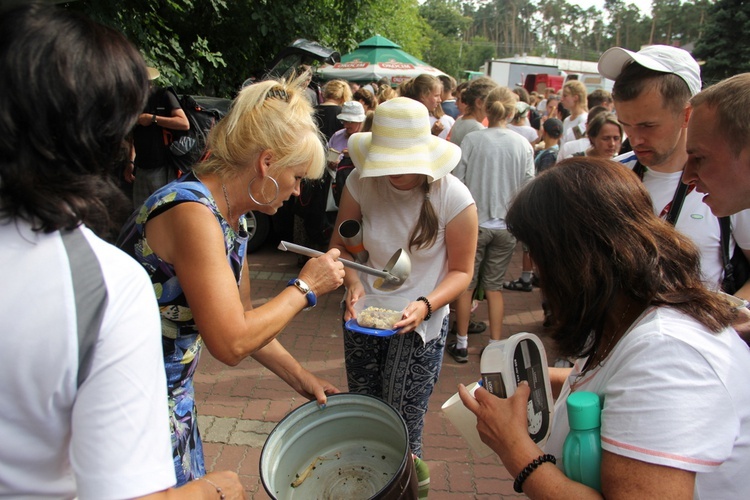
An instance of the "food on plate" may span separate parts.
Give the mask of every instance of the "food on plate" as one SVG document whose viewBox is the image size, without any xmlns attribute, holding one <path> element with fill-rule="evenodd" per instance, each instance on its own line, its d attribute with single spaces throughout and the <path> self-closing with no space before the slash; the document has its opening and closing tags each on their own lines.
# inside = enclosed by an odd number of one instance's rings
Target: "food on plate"
<svg viewBox="0 0 750 500">
<path fill-rule="evenodd" d="M 370 306 L 361 311 L 357 317 L 357 322 L 360 326 L 379 329 L 389 329 L 393 328 L 393 324 L 399 321 L 403 312 L 379 307 Z"/>
</svg>

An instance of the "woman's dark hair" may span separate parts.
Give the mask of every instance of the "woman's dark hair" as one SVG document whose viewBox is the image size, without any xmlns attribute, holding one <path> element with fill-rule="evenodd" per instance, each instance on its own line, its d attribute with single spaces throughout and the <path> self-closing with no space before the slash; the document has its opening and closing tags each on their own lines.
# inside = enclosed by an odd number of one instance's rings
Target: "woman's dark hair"
<svg viewBox="0 0 750 500">
<path fill-rule="evenodd" d="M 587 120 L 586 133 L 589 138 L 596 138 L 600 133 L 602 128 L 607 124 L 615 125 L 618 129 L 622 138 L 623 132 L 623 128 L 617 119 L 617 117 L 614 113 L 604 112 L 592 117 L 590 114 Z"/>
<path fill-rule="evenodd" d="M 557 323 L 554 338 L 562 355 L 579 357 L 590 354 L 600 340 L 605 317 L 620 293 L 638 302 L 658 306 L 669 306 L 682 311 L 716 333 L 729 325 L 733 318 L 733 312 L 718 295 L 707 290 L 701 281 L 699 252 L 692 242 L 668 223 L 654 215 L 649 194 L 632 170 L 613 161 L 586 157 L 575 157 L 564 161 L 541 174 L 518 193 L 507 212 L 506 221 L 512 234 L 527 245 L 538 270 L 542 289 Z M 596 334 L 593 344 L 586 343 L 592 330 Z"/>
<path fill-rule="evenodd" d="M 377 97 L 373 93 L 366 89 L 360 87 L 352 96 L 352 100 L 361 102 L 365 106 L 370 110 L 374 110 L 379 103 Z"/>
<path fill-rule="evenodd" d="M 0 218 L 4 220 L 25 219 L 36 229 L 46 232 L 73 228 L 84 222 L 104 238 L 120 231 L 112 217 L 115 198 L 128 202 L 112 180 L 116 164 L 127 152 L 125 139 L 145 105 L 148 93 L 148 75 L 140 52 L 119 33 L 72 12 L 47 5 L 28 5 L 5 11 L 0 18 L 0 168 Z"/>
</svg>

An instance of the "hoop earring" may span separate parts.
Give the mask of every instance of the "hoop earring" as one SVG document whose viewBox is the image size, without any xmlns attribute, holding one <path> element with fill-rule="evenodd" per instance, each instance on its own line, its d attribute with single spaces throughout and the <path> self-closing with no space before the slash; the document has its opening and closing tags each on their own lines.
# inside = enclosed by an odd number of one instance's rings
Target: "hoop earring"
<svg viewBox="0 0 750 500">
<path fill-rule="evenodd" d="M 266 206 L 272 204 L 277 198 L 279 194 L 279 185 L 277 181 L 270 175 L 266 177 L 271 180 L 275 187 L 275 193 L 272 199 L 266 202 L 261 202 L 256 199 L 252 193 L 251 188 L 253 183 L 258 177 L 253 177 L 249 183 L 247 188 L 248 194 L 251 200 L 255 203 L 260 206 Z M 263 193 L 263 189 L 261 187 L 261 193 Z"/>
</svg>

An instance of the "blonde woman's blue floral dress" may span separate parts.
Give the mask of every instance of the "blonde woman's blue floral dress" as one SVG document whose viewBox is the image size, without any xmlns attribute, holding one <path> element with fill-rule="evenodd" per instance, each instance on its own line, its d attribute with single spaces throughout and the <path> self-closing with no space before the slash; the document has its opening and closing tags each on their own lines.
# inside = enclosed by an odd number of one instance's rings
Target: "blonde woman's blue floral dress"
<svg viewBox="0 0 750 500">
<path fill-rule="evenodd" d="M 162 318 L 162 342 L 168 389 L 168 398 L 174 462 L 178 486 L 205 475 L 204 457 L 197 422 L 193 381 L 194 372 L 198 364 L 203 343 L 194 321 L 193 316 L 173 267 L 159 258 L 150 248 L 144 234 L 146 221 L 181 203 L 191 202 L 203 204 L 212 211 L 223 231 L 228 265 L 232 268 L 239 287 L 248 238 L 245 219 L 241 217 L 239 235 L 235 232 L 219 211 L 210 192 L 195 175 L 191 173 L 163 187 L 150 196 L 141 208 L 133 214 L 122 230 L 117 245 L 141 263 L 151 278 Z"/>
</svg>

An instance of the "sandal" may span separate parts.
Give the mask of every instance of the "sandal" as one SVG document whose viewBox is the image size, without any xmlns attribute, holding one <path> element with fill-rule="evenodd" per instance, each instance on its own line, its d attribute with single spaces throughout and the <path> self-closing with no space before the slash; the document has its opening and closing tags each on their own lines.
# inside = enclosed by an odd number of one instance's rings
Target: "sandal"
<svg viewBox="0 0 750 500">
<path fill-rule="evenodd" d="M 525 282 L 520 278 L 513 281 L 503 283 L 503 288 L 514 291 L 532 292 L 534 286 L 529 282 Z"/>
</svg>

